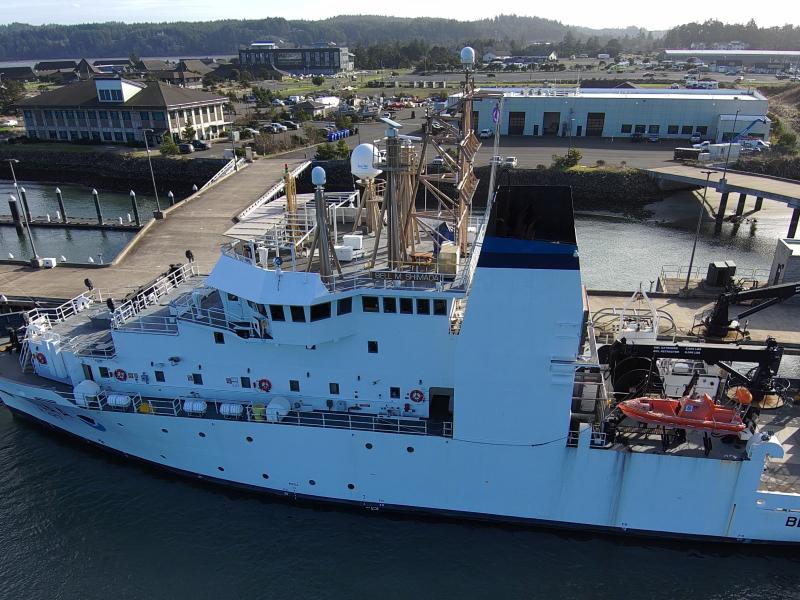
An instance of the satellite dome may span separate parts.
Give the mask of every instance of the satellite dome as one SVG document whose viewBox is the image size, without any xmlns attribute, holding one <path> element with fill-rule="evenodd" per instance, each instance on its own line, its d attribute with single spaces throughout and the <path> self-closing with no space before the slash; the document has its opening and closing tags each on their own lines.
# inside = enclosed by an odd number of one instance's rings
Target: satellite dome
<svg viewBox="0 0 800 600">
<path fill-rule="evenodd" d="M 317 166 L 312 169 L 311 178 L 313 186 L 323 186 L 326 182 L 326 172 L 321 166 Z"/>
<path fill-rule="evenodd" d="M 351 164 L 351 173 L 360 179 L 373 179 L 383 172 L 373 165 L 379 160 L 379 155 L 377 149 L 374 145 L 368 143 L 364 143 L 357 146 L 352 152 L 350 160 Z"/>
<path fill-rule="evenodd" d="M 460 55 L 462 65 L 467 66 L 473 66 L 475 63 L 475 50 L 471 47 L 467 46 L 462 49 Z"/>
</svg>

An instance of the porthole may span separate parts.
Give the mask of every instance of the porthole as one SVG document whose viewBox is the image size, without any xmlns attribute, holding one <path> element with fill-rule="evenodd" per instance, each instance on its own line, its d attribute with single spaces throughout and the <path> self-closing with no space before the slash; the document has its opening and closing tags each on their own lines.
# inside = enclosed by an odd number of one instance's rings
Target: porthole
<svg viewBox="0 0 800 600">
<path fill-rule="evenodd" d="M 310 481 L 309 479 L 309 484 L 313 486 L 317 484 L 316 483 L 315 480 L 311 479 Z"/>
<path fill-rule="evenodd" d="M 349 490 L 353 490 L 355 488 L 354 484 L 350 483 L 349 482 L 347 486 Z"/>
<path fill-rule="evenodd" d="M 414 452 L 414 448 L 412 447 L 407 447 L 407 451 L 408 453 L 412 453 Z"/>
<path fill-rule="evenodd" d="M 262 473 L 262 478 L 266 480 L 269 479 L 269 475 L 265 473 Z"/>
<path fill-rule="evenodd" d="M 251 436 L 247 436 L 246 439 L 247 442 L 253 442 L 253 438 Z"/>
<path fill-rule="evenodd" d="M 225 469 L 221 466 L 219 466 L 217 467 L 220 472 L 224 472 Z"/>
<path fill-rule="evenodd" d="M 371 449 L 373 448 L 373 444 L 371 443 L 366 443 L 365 445 L 366 449 Z"/>
<path fill-rule="evenodd" d="M 168 433 L 168 430 L 166 428 L 162 428 L 161 431 L 164 433 Z"/>
<path fill-rule="evenodd" d="M 198 432 L 198 436 L 202 438 L 206 437 L 206 434 L 203 432 Z"/>
</svg>

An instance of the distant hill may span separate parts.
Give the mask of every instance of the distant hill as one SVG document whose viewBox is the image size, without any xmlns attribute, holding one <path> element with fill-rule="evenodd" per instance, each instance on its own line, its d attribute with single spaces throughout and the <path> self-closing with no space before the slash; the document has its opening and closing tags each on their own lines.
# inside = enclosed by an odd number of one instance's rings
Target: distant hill
<svg viewBox="0 0 800 600">
<path fill-rule="evenodd" d="M 353 47 L 380 43 L 407 42 L 417 39 L 444 46 L 460 44 L 474 40 L 491 40 L 501 44 L 515 43 L 518 48 L 533 42 L 560 42 L 568 29 L 577 37 L 620 38 L 642 38 L 647 31 L 634 27 L 596 30 L 583 27 L 571 27 L 558 21 L 534 17 L 507 15 L 474 21 L 460 21 L 438 18 L 407 18 L 361 15 L 344 15 L 321 20 L 288 20 L 281 18 L 253 20 L 225 20 L 205 22 L 145 23 L 129 24 L 118 22 L 72 25 L 50 25 L 34 26 L 17 23 L 0 26 L 0 60 L 127 56 L 132 53 L 142 56 L 173 56 L 235 54 L 239 45 L 259 39 L 281 40 L 289 44 L 306 44 L 322 41 L 330 41 Z M 656 39 L 662 32 L 654 32 Z"/>
</svg>

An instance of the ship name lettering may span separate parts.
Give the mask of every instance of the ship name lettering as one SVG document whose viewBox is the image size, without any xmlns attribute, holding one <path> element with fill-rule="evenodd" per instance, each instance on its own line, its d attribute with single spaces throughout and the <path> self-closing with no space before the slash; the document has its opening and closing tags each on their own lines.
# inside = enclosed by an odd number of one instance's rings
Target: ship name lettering
<svg viewBox="0 0 800 600">
<path fill-rule="evenodd" d="M 785 525 L 787 527 L 800 527 L 800 521 L 798 517 L 792 516 L 788 516 Z"/>
</svg>

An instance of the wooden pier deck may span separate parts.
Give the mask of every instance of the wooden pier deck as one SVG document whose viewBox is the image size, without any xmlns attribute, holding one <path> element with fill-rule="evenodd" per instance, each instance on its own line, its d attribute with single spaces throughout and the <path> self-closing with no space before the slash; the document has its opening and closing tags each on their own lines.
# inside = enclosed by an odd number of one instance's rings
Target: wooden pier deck
<svg viewBox="0 0 800 600">
<path fill-rule="evenodd" d="M 208 271 L 217 261 L 221 245 L 231 240 L 223 235 L 231 227 L 235 216 L 265 193 L 282 178 L 285 163 L 292 169 L 301 164 L 303 160 L 261 159 L 170 209 L 164 220 L 150 221 L 139 234 L 138 242 L 111 265 L 102 267 L 57 267 L 53 269 L 35 269 L 26 266 L 6 264 L 0 265 L 0 292 L 9 296 L 43 296 L 53 298 L 71 298 L 85 290 L 84 279 L 89 277 L 96 288 L 113 291 L 116 296 L 146 283 L 168 269 L 170 264 L 186 262 L 185 250 L 191 250 L 202 272 Z"/>
<path fill-rule="evenodd" d="M 81 217 L 67 217 L 67 223 L 55 219 L 48 221 L 42 217 L 34 217 L 29 223 L 32 228 L 39 227 L 57 229 L 77 229 L 100 230 L 131 231 L 138 231 L 145 224 L 137 225 L 135 221 L 127 222 L 125 219 L 121 224 L 118 219 L 106 218 L 101 225 L 96 219 Z M 0 215 L 0 225 L 11 226 L 15 225 L 13 219 L 7 215 Z"/>
</svg>

